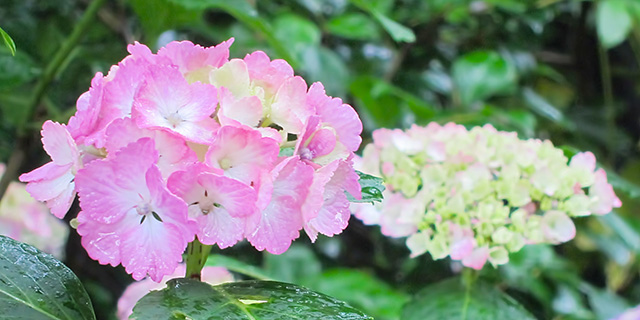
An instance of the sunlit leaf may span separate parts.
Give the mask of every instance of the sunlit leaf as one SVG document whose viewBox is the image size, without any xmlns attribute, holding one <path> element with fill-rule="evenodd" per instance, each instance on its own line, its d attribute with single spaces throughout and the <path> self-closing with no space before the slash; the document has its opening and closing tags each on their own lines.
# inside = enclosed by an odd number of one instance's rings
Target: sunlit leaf
<svg viewBox="0 0 640 320">
<path fill-rule="evenodd" d="M 596 11 L 596 24 L 599 40 L 605 48 L 611 48 L 617 46 L 625 40 L 632 27 L 632 18 L 630 12 L 630 8 L 626 3 L 632 1 L 618 0 L 605 0 L 600 2 L 599 0 Z"/>
<path fill-rule="evenodd" d="M 16 46 L 12 38 L 1 28 L 0 29 L 0 35 L 1 35 L 6 46 L 10 51 L 12 55 L 15 55 L 16 51 Z"/>
<path fill-rule="evenodd" d="M 373 319 L 363 313 L 336 299 L 293 284 L 268 281 L 245 281 L 229 283 L 213 286 L 203 282 L 189 279 L 172 279 L 167 284 L 167 288 L 149 293 L 138 302 L 133 311 L 133 317 L 139 320 L 150 319 L 156 320 L 169 319 L 239 319 L 263 320 L 274 319 L 324 319 L 328 320 L 353 319 Z"/>
<path fill-rule="evenodd" d="M 1 319 L 57 319 L 74 320 L 95 319 L 91 302 L 83 286 L 70 269 L 50 255 L 42 252 L 31 246 L 0 235 L 0 310 L 2 310 Z"/>
</svg>

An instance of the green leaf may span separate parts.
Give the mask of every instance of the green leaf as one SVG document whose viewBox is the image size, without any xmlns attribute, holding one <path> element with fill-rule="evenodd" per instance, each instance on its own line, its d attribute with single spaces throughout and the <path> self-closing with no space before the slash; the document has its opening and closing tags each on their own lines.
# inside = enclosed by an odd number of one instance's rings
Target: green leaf
<svg viewBox="0 0 640 320">
<path fill-rule="evenodd" d="M 15 56 L 16 51 L 16 47 L 14 42 L 12 38 L 1 28 L 0 29 L 0 35 L 1 35 L 6 46 L 10 51 L 12 56 Z"/>
<path fill-rule="evenodd" d="M 70 269 L 50 255 L 44 253 L 29 245 L 21 243 L 4 236 L 0 236 L 0 307 L 3 319 L 67 319 L 71 320 L 88 319 L 96 319 L 88 295 L 79 280 Z"/>
<path fill-rule="evenodd" d="M 371 1 L 365 0 L 350 0 L 356 6 L 372 15 L 396 42 L 406 42 L 411 43 L 416 41 L 416 37 L 413 31 L 408 28 L 389 18 L 378 10 Z"/>
<path fill-rule="evenodd" d="M 332 269 L 324 272 L 310 281 L 303 282 L 304 284 L 315 290 L 324 293 L 342 300 L 370 314 L 376 319 L 400 319 L 402 307 L 409 299 L 408 295 L 399 292 L 393 289 L 386 283 L 369 274 L 362 271 L 349 269 Z"/>
<path fill-rule="evenodd" d="M 541 96 L 532 89 L 528 87 L 524 87 L 522 91 L 523 97 L 525 102 L 529 105 L 531 109 L 539 115 L 550 120 L 554 122 L 561 122 L 565 121 L 563 113 L 558 109 L 549 103 L 545 98 Z"/>
<path fill-rule="evenodd" d="M 346 13 L 332 19 L 326 25 L 329 32 L 335 35 L 349 39 L 362 40 L 372 40 L 378 38 L 378 28 L 374 21 L 373 21 L 366 15 L 362 13 Z"/>
<path fill-rule="evenodd" d="M 405 306 L 402 316 L 402 320 L 423 320 L 456 319 L 464 319 L 463 314 L 467 314 L 467 319 L 480 320 L 508 319 L 529 320 L 536 319 L 520 305 L 515 300 L 489 284 L 479 281 L 474 284 L 469 292 L 465 311 L 465 289 L 460 278 L 452 278 L 424 288 Z"/>
<path fill-rule="evenodd" d="M 617 46 L 625 40 L 632 27 L 632 19 L 630 11 L 630 7 L 627 7 L 627 1 L 623 0 L 606 0 L 598 2 L 596 14 L 596 24 L 599 40 L 605 48 L 611 48 Z"/>
<path fill-rule="evenodd" d="M 167 288 L 160 291 L 153 291 L 141 299 L 134 308 L 132 317 L 139 320 L 150 319 L 156 320 L 169 319 L 258 319 L 262 320 L 279 319 L 373 319 L 343 302 L 333 298 L 296 285 L 278 282 L 264 281 L 243 281 L 212 286 L 206 283 L 190 279 L 172 279 L 167 284 Z"/>
<path fill-rule="evenodd" d="M 499 94 L 507 94 L 515 92 L 517 85 L 517 76 L 515 67 L 510 64 L 497 53 L 493 51 L 476 51 L 465 55 L 454 62 L 452 69 L 452 75 L 454 84 L 458 91 L 462 105 L 468 106 L 475 102 L 483 100 Z"/>
<path fill-rule="evenodd" d="M 345 191 L 349 200 L 349 201 L 359 203 L 366 203 L 381 202 L 383 199 L 382 192 L 386 189 L 383 183 L 383 179 L 370 175 L 364 173 L 356 170 L 356 172 L 359 176 L 359 182 L 361 186 L 362 190 L 362 199 L 359 200 L 354 198 L 352 195 Z"/>
<path fill-rule="evenodd" d="M 391 36 L 396 42 L 403 42 L 412 43 L 416 41 L 416 37 L 412 30 L 394 21 L 381 13 L 377 11 L 372 11 L 373 16 Z"/>
</svg>

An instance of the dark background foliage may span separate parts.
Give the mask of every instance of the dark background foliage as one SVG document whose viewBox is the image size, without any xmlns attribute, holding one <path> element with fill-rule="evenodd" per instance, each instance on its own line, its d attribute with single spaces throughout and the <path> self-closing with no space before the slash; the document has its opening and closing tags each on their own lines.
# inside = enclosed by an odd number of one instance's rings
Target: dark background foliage
<svg viewBox="0 0 640 320">
<path fill-rule="evenodd" d="M 13 57 L 8 49 L 0 48 L 0 161 L 9 163 L 0 191 L 9 180 L 44 163 L 46 158 L 39 141 L 39 128 L 46 118 L 65 123 L 74 112 L 76 98 L 88 89 L 92 76 L 99 71 L 104 73 L 127 54 L 126 45 L 138 40 L 155 50 L 170 41 L 187 39 L 208 47 L 234 36 L 231 56 L 240 58 L 253 50 L 264 50 L 273 58 L 285 58 L 308 82 L 323 81 L 330 95 L 341 97 L 356 108 L 365 124 L 364 143 L 376 128 L 452 121 L 470 126 L 490 123 L 502 130 L 517 131 L 521 138 L 546 138 L 570 152 L 593 150 L 625 205 L 611 215 L 577 219 L 578 235 L 574 241 L 557 247 L 531 246 L 514 255 L 508 265 L 495 269 L 487 265 L 481 275 L 514 297 L 539 319 L 607 319 L 640 302 L 640 217 L 638 213 L 640 173 L 638 142 L 640 135 L 640 2 L 636 0 L 579 1 L 575 0 L 233 0 L 110 0 L 101 5 L 81 0 L 0 0 L 0 26 L 14 39 L 18 51 Z M 261 268 L 269 277 L 301 284 L 347 301 L 379 319 L 398 319 L 402 305 L 419 289 L 458 273 L 461 267 L 446 260 L 433 262 L 428 255 L 410 259 L 403 240 L 384 238 L 377 229 L 352 218 L 349 228 L 339 237 L 320 239 L 312 246 L 304 235 L 288 253 L 278 257 L 258 252 L 245 243 L 218 253 Z M 70 236 L 65 263 L 80 276 L 92 298 L 99 318 L 113 319 L 116 300 L 130 279 L 121 268 L 102 267 L 87 257 L 76 236 Z M 235 271 L 246 271 L 248 267 L 235 261 Z M 216 256 L 211 263 L 228 263 L 224 257 Z M 75 205 L 69 220 L 79 209 Z M 86 14 L 88 7 L 96 13 Z"/>
</svg>

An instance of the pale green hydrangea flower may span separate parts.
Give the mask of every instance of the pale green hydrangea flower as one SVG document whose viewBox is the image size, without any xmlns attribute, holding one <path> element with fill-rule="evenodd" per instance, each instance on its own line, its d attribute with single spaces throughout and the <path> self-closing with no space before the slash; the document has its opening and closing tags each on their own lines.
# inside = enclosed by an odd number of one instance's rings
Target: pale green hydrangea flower
<svg viewBox="0 0 640 320">
<path fill-rule="evenodd" d="M 596 170 L 596 160 L 591 152 L 578 153 L 569 161 L 561 150 L 554 147 L 551 142 L 535 139 L 519 140 L 516 133 L 497 131 L 491 124 L 467 130 L 464 126 L 450 123 L 443 126 L 433 123 L 425 127 L 414 126 L 406 131 L 382 129 L 373 132 L 373 143 L 367 145 L 359 162 L 360 170 L 373 175 L 383 176 L 386 186 L 383 204 L 353 204 L 353 213 L 367 224 L 380 225 L 383 234 L 393 237 L 407 237 L 406 243 L 413 257 L 429 252 L 434 259 L 450 257 L 468 267 L 480 270 L 487 261 L 495 266 L 509 262 L 509 253 L 519 251 L 525 244 L 544 243 L 559 244 L 573 239 L 576 231 L 571 218 L 593 214 L 605 214 L 621 204 L 602 169 Z"/>
</svg>

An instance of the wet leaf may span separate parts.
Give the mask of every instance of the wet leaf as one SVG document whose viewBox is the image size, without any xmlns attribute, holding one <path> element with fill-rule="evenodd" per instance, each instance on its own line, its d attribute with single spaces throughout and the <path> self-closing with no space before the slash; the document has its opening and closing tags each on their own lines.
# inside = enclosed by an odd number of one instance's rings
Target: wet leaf
<svg viewBox="0 0 640 320">
<path fill-rule="evenodd" d="M 0 235 L 0 308 L 3 319 L 67 319 L 72 320 L 95 319 L 92 305 L 84 288 L 77 277 L 65 265 L 48 254 L 42 252 L 31 246 Z"/>
<path fill-rule="evenodd" d="M 212 286 L 208 284 L 190 279 L 175 279 L 169 281 L 166 288 L 160 291 L 153 291 L 141 299 L 135 307 L 132 316 L 138 320 L 151 319 L 157 320 L 168 319 L 259 319 L 263 320 L 272 319 L 373 319 L 341 301 L 296 285 L 279 282 L 265 281 L 243 281 Z"/>
<path fill-rule="evenodd" d="M 362 199 L 356 199 L 347 192 L 347 196 L 351 202 L 362 203 L 366 203 L 381 202 L 383 199 L 382 192 L 386 189 L 381 178 L 366 174 L 356 170 L 356 173 L 360 176 L 359 182 L 361 186 L 362 190 Z"/>
<path fill-rule="evenodd" d="M 483 282 L 477 282 L 471 287 L 466 311 L 464 310 L 466 290 L 460 278 L 452 278 L 424 288 L 405 306 L 401 319 L 408 320 L 463 319 L 466 313 L 466 319 L 481 320 L 507 319 L 534 320 L 533 316 L 512 298 L 496 288 Z"/>
</svg>

